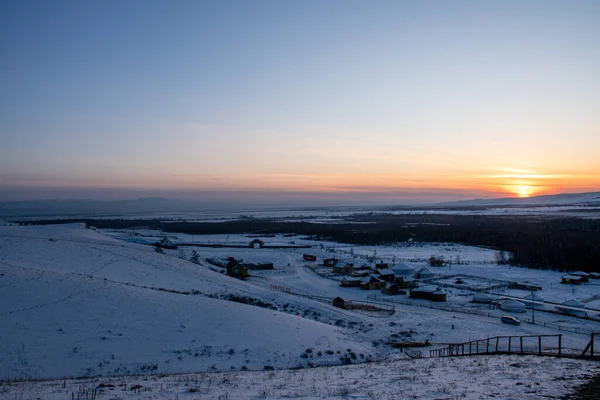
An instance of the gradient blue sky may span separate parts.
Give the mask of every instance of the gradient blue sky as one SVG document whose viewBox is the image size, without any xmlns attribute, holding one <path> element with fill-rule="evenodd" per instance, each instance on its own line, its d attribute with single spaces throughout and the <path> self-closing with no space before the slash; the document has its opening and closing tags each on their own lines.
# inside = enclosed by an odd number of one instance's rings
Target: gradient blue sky
<svg viewBox="0 0 600 400">
<path fill-rule="evenodd" d="M 0 199 L 136 196 L 140 193 L 175 197 L 200 195 L 204 191 L 303 193 L 385 203 L 446 200 L 465 198 L 600 190 L 600 1 L 20 1 L 1 1 L 0 10 Z"/>
</svg>

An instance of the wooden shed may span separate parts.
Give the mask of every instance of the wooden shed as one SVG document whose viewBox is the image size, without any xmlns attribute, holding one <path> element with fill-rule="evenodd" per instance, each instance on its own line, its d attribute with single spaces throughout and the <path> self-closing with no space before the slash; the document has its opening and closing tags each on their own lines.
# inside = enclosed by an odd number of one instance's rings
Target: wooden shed
<svg viewBox="0 0 600 400">
<path fill-rule="evenodd" d="M 334 298 L 332 302 L 332 305 L 335 307 L 341 308 L 345 308 L 344 304 L 345 304 L 344 300 L 342 298 L 338 296 L 339 297 Z"/>
<path fill-rule="evenodd" d="M 228 262 L 225 267 L 227 275 L 233 277 L 240 279 L 244 279 L 248 276 L 247 269 L 244 267 L 238 262 L 233 258 L 230 258 Z"/>
<path fill-rule="evenodd" d="M 176 249 L 177 247 L 171 240 L 166 237 L 163 237 L 160 241 L 156 243 L 156 246 L 167 249 Z"/>
</svg>

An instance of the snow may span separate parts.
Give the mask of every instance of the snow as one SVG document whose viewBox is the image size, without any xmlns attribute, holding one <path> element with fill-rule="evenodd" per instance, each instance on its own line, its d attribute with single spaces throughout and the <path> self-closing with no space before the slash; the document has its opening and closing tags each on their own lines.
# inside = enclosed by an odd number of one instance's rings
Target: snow
<svg viewBox="0 0 600 400">
<path fill-rule="evenodd" d="M 3 385 L 0 392 L 25 390 L 30 398 L 65 398 L 80 388 L 105 383 L 138 383 L 152 392 L 126 393 L 130 398 L 215 398 L 226 394 L 231 398 L 278 398 L 286 396 L 313 398 L 391 398 L 480 398 L 487 393 L 476 387 L 481 384 L 501 397 L 528 398 L 566 393 L 590 370 L 582 361 L 525 357 L 406 360 L 405 354 L 384 344 L 391 340 L 430 341 L 435 349 L 455 343 L 501 335 L 563 334 L 564 352 L 580 353 L 589 340 L 589 334 L 570 332 L 598 330 L 598 321 L 535 310 L 535 326 L 522 319 L 520 327 L 499 322 L 505 311 L 492 309 L 488 304 L 472 304 L 473 291 L 452 287 L 446 288 L 448 303 L 435 303 L 339 286 L 340 275 L 301 258 L 306 249 L 271 249 L 184 247 L 159 254 L 150 246 L 135 243 L 141 236 L 151 244 L 165 235 L 156 231 L 101 231 L 74 224 L 59 226 L 0 226 L 0 379 L 51 378 L 100 375 L 104 378 L 67 381 L 64 390 L 51 382 Z M 376 250 L 377 261 L 412 260 L 411 275 L 433 254 L 450 259 L 460 258 L 461 264 L 430 269 L 439 276 L 463 275 L 466 285 L 477 283 L 484 286 L 499 280 L 542 285 L 545 298 L 556 303 L 576 297 L 586 301 L 588 313 L 593 316 L 598 286 L 590 282 L 574 287 L 559 284 L 561 273 L 493 264 L 493 250 L 449 244 L 381 246 L 353 246 L 279 235 L 259 238 L 268 244 L 310 244 L 318 259 L 334 257 L 358 265 L 368 261 Z M 221 270 L 202 261 L 207 257 L 225 258 L 230 256 L 249 262 L 274 262 L 275 270 L 255 271 L 244 282 L 211 270 Z M 326 305 L 318 297 L 384 302 L 397 308 L 391 317 L 375 317 Z M 175 242 L 250 243 L 247 235 L 167 235 Z M 333 368 L 289 370 L 296 367 L 340 365 L 351 349 L 357 363 L 375 359 L 381 362 Z M 495 299 L 522 299 L 530 292 L 514 289 L 489 293 Z M 249 298 L 269 309 L 227 300 Z M 241 372 L 242 368 L 261 370 L 267 365 L 283 371 Z M 199 256 L 199 265 L 185 260 L 194 250 Z M 189 375 L 148 377 L 152 374 L 193 373 Z M 115 379 L 106 376 L 145 374 Z M 571 380 L 553 379 L 567 374 Z M 455 278 L 438 279 L 452 284 Z M 499 378 L 497 370 L 509 371 Z M 544 374 L 531 372 L 543 367 Z M 187 392 L 198 386 L 199 392 Z"/>
<path fill-rule="evenodd" d="M 600 371 L 600 363 L 577 360 L 529 356 L 479 356 L 473 357 L 409 360 L 395 360 L 378 363 L 335 367 L 292 370 L 204 373 L 164 376 L 127 376 L 116 378 L 102 378 L 32 382 L 10 382 L 0 383 L 0 391 L 8 398 L 59 400 L 74 398 L 85 398 L 86 393 L 91 396 L 96 390 L 98 400 L 120 398 L 135 400 L 194 399 L 279 399 L 283 398 L 312 400 L 321 399 L 445 399 L 479 400 L 488 398 L 534 400 L 542 398 L 561 399 Z"/>
<path fill-rule="evenodd" d="M 324 353 L 313 364 L 340 364 L 340 355 L 326 355 L 325 350 L 345 352 L 349 348 L 366 357 L 374 355 L 370 342 L 360 342 L 347 330 L 325 323 L 290 314 L 219 299 L 219 295 L 247 296 L 271 304 L 285 303 L 301 311 L 303 305 L 279 293 L 268 291 L 168 255 L 157 254 L 152 248 L 115 241 L 98 232 L 79 227 L 0 227 L 0 327 L 0 358 L 0 378 L 46 378 L 70 376 L 130 374 L 156 371 L 164 373 L 238 369 L 242 366 L 256 370 L 268 364 L 277 368 L 294 367 L 307 364 L 301 355 L 308 347 Z M 335 308 L 310 301 L 306 308 L 327 321 L 343 317 Z"/>
</svg>

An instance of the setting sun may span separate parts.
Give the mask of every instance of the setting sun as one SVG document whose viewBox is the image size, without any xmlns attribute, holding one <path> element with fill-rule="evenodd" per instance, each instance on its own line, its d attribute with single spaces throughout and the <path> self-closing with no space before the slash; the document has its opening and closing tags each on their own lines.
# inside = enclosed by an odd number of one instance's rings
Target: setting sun
<svg viewBox="0 0 600 400">
<path fill-rule="evenodd" d="M 516 185 L 510 187 L 510 190 L 514 193 L 519 197 L 524 198 L 531 196 L 535 191 L 535 187 L 528 185 Z"/>
</svg>

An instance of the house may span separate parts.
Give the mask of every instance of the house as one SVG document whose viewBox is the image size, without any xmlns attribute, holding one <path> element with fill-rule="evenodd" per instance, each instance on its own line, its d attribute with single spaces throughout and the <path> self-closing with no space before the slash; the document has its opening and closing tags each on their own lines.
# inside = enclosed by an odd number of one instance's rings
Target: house
<svg viewBox="0 0 600 400">
<path fill-rule="evenodd" d="M 247 269 L 244 267 L 233 258 L 230 258 L 228 262 L 225 267 L 226 269 L 226 274 L 229 276 L 234 277 L 240 279 L 244 279 L 248 276 Z"/>
<path fill-rule="evenodd" d="M 442 256 L 433 256 L 433 255 L 429 258 L 429 262 L 430 266 L 439 267 L 440 267 L 444 266 L 445 262 L 446 262 L 444 257 Z"/>
<path fill-rule="evenodd" d="M 421 269 L 416 273 L 416 277 L 420 279 L 425 279 L 432 278 L 436 275 L 428 268 L 425 267 Z"/>
<path fill-rule="evenodd" d="M 312 261 L 312 262 L 316 261 L 317 257 L 315 255 L 307 254 L 303 254 L 303 259 L 306 261 Z"/>
<path fill-rule="evenodd" d="M 362 279 L 353 279 L 343 278 L 340 282 L 340 286 L 345 287 L 360 287 Z"/>
<path fill-rule="evenodd" d="M 596 272 L 592 272 L 590 273 L 589 274 L 589 278 L 592 279 L 600 279 L 600 273 Z"/>
<path fill-rule="evenodd" d="M 389 268 L 389 267 L 388 263 L 379 262 L 381 263 L 376 263 L 375 265 L 375 269 L 385 269 Z"/>
<path fill-rule="evenodd" d="M 381 289 L 382 293 L 389 295 L 401 295 L 399 294 L 405 295 L 406 291 L 401 289 L 395 282 L 385 282 L 385 284 Z"/>
<path fill-rule="evenodd" d="M 415 299 L 426 299 L 431 301 L 440 302 L 445 302 L 447 294 L 443 289 L 432 286 L 428 286 L 430 287 L 414 288 L 410 291 L 409 297 Z"/>
<path fill-rule="evenodd" d="M 396 278 L 394 283 L 401 289 L 410 289 L 414 288 L 419 287 L 419 282 L 413 279 L 403 278 L 405 277 L 398 277 L 400 278 Z"/>
<path fill-rule="evenodd" d="M 163 237 L 162 240 L 161 240 L 155 244 L 155 246 L 167 249 L 176 249 L 177 247 L 171 240 L 166 237 Z"/>
<path fill-rule="evenodd" d="M 249 246 L 251 248 L 255 248 L 255 249 L 264 247 L 264 243 L 262 240 L 258 239 L 252 239 L 254 240 L 250 241 Z"/>
<path fill-rule="evenodd" d="M 581 277 L 580 282 L 589 282 L 589 274 L 585 272 L 581 271 L 574 271 L 576 272 L 572 272 L 569 274 L 575 276 L 579 276 Z"/>
<path fill-rule="evenodd" d="M 395 278 L 394 271 L 388 268 L 379 268 L 374 270 L 373 274 L 378 275 L 380 275 L 377 277 L 381 280 L 386 281 L 393 281 Z"/>
<path fill-rule="evenodd" d="M 342 298 L 338 296 L 339 297 L 334 298 L 332 302 L 332 304 L 334 307 L 343 308 L 341 309 L 345 308 L 344 303 L 345 303 L 343 299 Z"/>
<path fill-rule="evenodd" d="M 334 258 L 330 258 L 328 259 L 324 259 L 323 262 L 323 266 L 333 267 L 334 266 L 337 264 L 338 260 Z"/>
<path fill-rule="evenodd" d="M 381 280 L 377 277 L 373 275 L 372 275 L 365 277 L 360 281 L 360 285 L 361 289 L 368 290 L 376 290 L 381 288 L 381 284 L 382 284 Z"/>
<path fill-rule="evenodd" d="M 581 283 L 582 281 L 581 282 L 582 277 L 581 276 L 571 275 L 565 275 L 561 277 L 561 283 L 564 284 L 570 284 L 577 285 Z"/>
<path fill-rule="evenodd" d="M 349 263 L 348 263 L 343 266 L 335 266 L 335 264 L 332 268 L 332 272 L 335 273 L 341 274 L 348 275 L 352 274 L 353 270 L 353 264 Z"/>
</svg>

